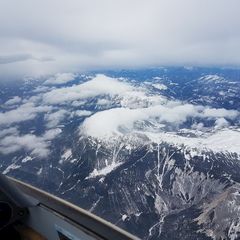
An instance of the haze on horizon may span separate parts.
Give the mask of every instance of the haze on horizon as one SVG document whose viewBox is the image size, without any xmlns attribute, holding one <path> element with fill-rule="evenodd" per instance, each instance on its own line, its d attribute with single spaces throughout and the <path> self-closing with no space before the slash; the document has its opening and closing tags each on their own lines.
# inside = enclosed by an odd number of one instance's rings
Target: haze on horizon
<svg viewBox="0 0 240 240">
<path fill-rule="evenodd" d="M 0 0 L 0 67 L 1 79 L 29 75 L 35 76 L 63 72 L 76 72 L 106 68 L 131 68 L 167 65 L 208 66 L 240 66 L 240 17 L 239 13 L 240 5 L 240 0 L 168 0 L 133 0 L 129 1 L 125 0 L 118 1 L 106 0 L 73 0 L 69 1 L 57 0 L 38 0 L 34 1 L 26 0 L 19 1 L 15 0 Z"/>
</svg>

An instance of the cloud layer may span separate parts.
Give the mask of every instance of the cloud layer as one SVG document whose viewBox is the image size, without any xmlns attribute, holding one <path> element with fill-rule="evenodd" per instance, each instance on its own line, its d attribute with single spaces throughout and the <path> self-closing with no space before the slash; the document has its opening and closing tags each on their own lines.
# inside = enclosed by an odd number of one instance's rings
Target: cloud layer
<svg viewBox="0 0 240 240">
<path fill-rule="evenodd" d="M 240 17 L 239 12 L 240 4 L 239 0 L 200 0 L 173 0 L 169 1 L 163 0 L 152 0 L 148 1 L 138 0 L 127 1 L 93 0 L 89 1 L 75 0 L 68 2 L 62 0 L 42 1 L 33 1 L 23 0 L 20 5 L 17 0 L 0 1 L 0 51 L 2 55 L 0 59 L 0 70 L 2 74 L 33 74 L 33 75 L 50 73 L 79 71 L 88 69 L 118 67 L 133 67 L 159 65 L 236 65 L 240 66 Z"/>
<path fill-rule="evenodd" d="M 137 133 L 145 134 L 151 138 L 155 138 L 159 141 L 168 140 L 174 143 L 182 143 L 193 142 L 197 146 L 198 142 L 197 137 L 182 137 L 185 133 L 202 137 L 206 133 L 214 133 L 231 127 L 234 135 L 234 141 L 239 136 L 240 132 L 233 130 L 237 127 L 234 122 L 239 123 L 240 112 L 236 110 L 229 110 L 222 108 L 213 108 L 209 106 L 195 105 L 162 96 L 160 92 L 151 90 L 156 83 L 144 82 L 138 83 L 122 78 L 117 79 L 100 74 L 100 75 L 86 77 L 86 81 L 73 84 L 72 86 L 62 86 L 44 89 L 38 92 L 33 96 L 20 97 L 16 96 L 7 100 L 3 106 L 4 111 L 0 112 L 0 153 L 7 154 L 23 150 L 34 156 L 45 157 L 50 153 L 51 141 L 60 134 L 61 130 L 70 123 L 75 121 L 80 124 L 80 136 L 88 136 L 102 140 L 107 141 L 113 137 L 122 137 Z M 30 120 L 28 132 L 21 127 L 25 122 Z M 208 138 L 202 138 L 201 145 L 207 145 L 212 137 Z M 38 123 L 43 131 L 37 132 Z M 38 90 L 40 86 L 35 86 Z"/>
</svg>

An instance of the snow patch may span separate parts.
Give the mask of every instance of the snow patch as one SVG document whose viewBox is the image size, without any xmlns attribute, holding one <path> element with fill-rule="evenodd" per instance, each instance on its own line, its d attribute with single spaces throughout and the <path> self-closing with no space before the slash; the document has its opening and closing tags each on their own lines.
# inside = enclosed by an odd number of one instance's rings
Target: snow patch
<svg viewBox="0 0 240 240">
<path fill-rule="evenodd" d="M 21 166 L 14 163 L 10 165 L 3 171 L 3 174 L 7 174 L 8 173 L 12 170 L 14 170 L 20 168 Z"/>
<path fill-rule="evenodd" d="M 26 156 L 26 157 L 22 159 L 22 163 L 25 163 L 29 161 L 33 160 L 33 157 L 29 156 Z"/>
<path fill-rule="evenodd" d="M 221 80 L 224 78 L 215 74 L 212 75 L 206 75 L 200 78 L 200 80 L 209 80 L 214 81 Z"/>
<path fill-rule="evenodd" d="M 129 217 L 125 214 L 123 214 L 122 217 L 122 221 L 124 221 Z"/>
<path fill-rule="evenodd" d="M 105 167 L 101 169 L 97 169 L 95 168 L 89 175 L 86 179 L 89 179 L 94 178 L 100 176 L 105 176 L 114 170 L 122 164 L 121 162 L 113 162 L 109 165 L 108 165 Z"/>
<path fill-rule="evenodd" d="M 153 87 L 160 90 L 166 90 L 167 88 L 167 86 L 163 84 L 157 83 L 151 85 L 153 86 Z"/>
<path fill-rule="evenodd" d="M 198 149 L 198 155 L 200 151 L 207 150 L 211 150 L 215 152 L 234 152 L 240 154 L 240 130 L 233 130 L 227 129 L 225 130 L 217 131 L 216 133 L 212 133 L 204 136 L 205 137 L 192 138 L 194 137 L 185 137 L 174 134 L 168 133 L 145 133 L 151 140 L 152 141 L 157 143 L 162 142 L 166 142 L 174 144 L 179 146 L 183 145 L 192 149 Z"/>
<path fill-rule="evenodd" d="M 70 149 L 66 149 L 68 150 L 65 150 L 63 154 L 62 153 L 61 158 L 59 162 L 60 164 L 67 160 L 71 157 L 72 157 L 72 150 Z"/>
</svg>

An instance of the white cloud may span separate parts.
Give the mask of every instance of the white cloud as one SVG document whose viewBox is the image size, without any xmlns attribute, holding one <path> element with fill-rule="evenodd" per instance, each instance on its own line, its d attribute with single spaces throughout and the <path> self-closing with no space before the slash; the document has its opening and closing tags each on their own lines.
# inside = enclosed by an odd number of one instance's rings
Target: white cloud
<svg viewBox="0 0 240 240">
<path fill-rule="evenodd" d="M 62 109 L 60 110 L 59 110 L 55 112 L 46 114 L 45 117 L 44 117 L 47 122 L 46 126 L 49 128 L 52 128 L 57 126 L 60 122 L 64 120 L 64 119 L 68 113 L 66 110 Z"/>
<path fill-rule="evenodd" d="M 37 88 L 33 90 L 33 92 L 38 93 L 45 92 L 49 90 L 49 87 L 45 86 L 38 86 Z"/>
<path fill-rule="evenodd" d="M 49 85 L 59 85 L 67 83 L 73 81 L 76 77 L 78 75 L 71 73 L 58 73 L 56 74 L 52 77 L 48 79 L 44 82 L 44 84 Z"/>
<path fill-rule="evenodd" d="M 233 119 L 237 117 L 238 115 L 239 117 L 239 112 L 236 110 L 229 110 L 222 108 L 218 109 L 214 108 L 205 108 L 203 112 L 203 114 L 205 117 L 214 118 L 223 118 L 225 117 L 229 119 Z"/>
<path fill-rule="evenodd" d="M 152 86 L 160 90 L 166 90 L 167 88 L 167 86 L 163 84 L 157 83 L 153 84 L 152 85 Z"/>
<path fill-rule="evenodd" d="M 215 122 L 215 128 L 218 129 L 228 127 L 230 125 L 228 121 L 224 118 L 218 118 Z"/>
<path fill-rule="evenodd" d="M 3 125 L 8 125 L 34 119 L 36 117 L 37 113 L 51 111 L 52 107 L 48 106 L 36 106 L 32 103 L 26 103 L 13 110 L 8 111 L 3 113 L 0 113 L 0 126 Z"/>
<path fill-rule="evenodd" d="M 22 100 L 19 96 L 16 96 L 12 98 L 5 102 L 5 105 L 12 105 L 20 103 Z"/>
<path fill-rule="evenodd" d="M 48 104 L 59 104 L 77 100 L 86 99 L 84 98 L 94 97 L 107 94 L 112 95 L 122 94 L 126 92 L 127 91 L 131 91 L 132 87 L 128 84 L 123 82 L 118 81 L 117 79 L 108 77 L 100 74 L 90 80 L 81 84 L 72 86 L 70 87 L 65 87 L 53 90 L 44 94 L 43 97 L 43 101 Z"/>
<path fill-rule="evenodd" d="M 17 135 L 19 132 L 17 128 L 15 127 L 9 127 L 11 128 L 2 129 L 0 132 L 0 138 L 1 138 L 7 135 Z"/>
<path fill-rule="evenodd" d="M 115 108 L 103 111 L 98 112 L 85 119 L 83 123 L 80 127 L 81 133 L 97 138 L 102 138 L 100 139 L 108 138 L 115 135 L 123 135 L 130 132 L 130 133 L 138 130 L 136 126 L 141 122 L 147 121 L 161 128 L 162 124 L 166 123 L 170 126 L 177 126 L 185 122 L 190 117 L 196 117 L 204 119 L 210 118 L 211 119 L 216 119 L 216 124 L 223 126 L 228 122 L 223 122 L 223 117 L 233 119 L 239 116 L 239 112 L 237 111 L 222 109 L 216 109 L 206 108 L 202 106 L 198 105 L 187 104 L 175 101 L 169 101 L 163 104 L 146 107 L 140 107 L 132 109 L 125 107 L 119 108 Z M 148 124 L 144 124 L 142 131 L 149 131 Z M 198 129 L 203 129 L 203 124 L 195 126 L 196 124 L 192 127 Z M 151 131 L 155 131 L 153 127 Z"/>
<path fill-rule="evenodd" d="M 87 102 L 84 101 L 74 101 L 70 104 L 74 107 L 77 107 L 82 106 Z"/>
<path fill-rule="evenodd" d="M 112 102 L 110 100 L 106 99 L 98 99 L 97 104 L 98 105 L 111 105 Z"/>
<path fill-rule="evenodd" d="M 47 157 L 50 152 L 49 148 L 50 146 L 50 141 L 56 137 L 61 133 L 61 129 L 54 129 L 46 132 L 41 136 L 36 136 L 32 134 L 20 135 L 12 135 L 6 136 L 2 139 L 0 141 L 0 153 L 4 154 L 8 154 L 16 152 L 20 150 L 22 150 L 29 151 L 31 155 L 43 158 Z"/>
<path fill-rule="evenodd" d="M 74 112 L 74 115 L 79 117 L 83 117 L 91 115 L 93 113 L 91 111 L 83 110 L 78 110 Z"/>
<path fill-rule="evenodd" d="M 136 0 L 129 1 L 125 0 L 117 1 L 104 0 L 100 1 L 96 0 L 88 1 L 74 0 L 69 3 L 62 0 L 37 0 L 32 2 L 23 0 L 17 10 L 12 7 L 17 5 L 17 0 L 0 1 L 0 29 L 1 33 L 0 50 L 4 64 L 0 64 L 0 71 L 2 75 L 7 74 L 41 74 L 61 72 L 77 72 L 82 70 L 105 67 L 106 68 L 115 67 L 119 68 L 128 67 L 177 64 L 184 65 L 218 65 L 240 65 L 240 58 L 240 18 L 238 10 L 240 6 L 239 0 L 201 0 L 173 0 L 169 1 L 163 0 L 152 0 L 148 1 Z M 55 59 L 55 61 L 45 61 L 49 59 Z"/>
<path fill-rule="evenodd" d="M 46 140 L 51 140 L 58 136 L 62 131 L 60 128 L 54 128 L 56 129 L 51 129 L 46 131 L 43 135 L 43 139 Z"/>
<path fill-rule="evenodd" d="M 89 135 L 95 137 L 99 138 L 103 138 L 111 136 L 114 134 L 125 134 L 126 131 L 133 131 L 135 123 L 141 121 L 147 121 L 152 120 L 158 123 L 166 122 L 174 124 L 179 124 L 185 122 L 188 117 L 194 116 L 198 115 L 201 108 L 189 104 L 173 106 L 170 103 L 170 106 L 166 105 L 165 106 L 161 105 L 153 106 L 146 108 L 128 109 L 130 108 L 115 108 L 95 113 L 84 121 L 81 127 L 81 133 Z"/>
<path fill-rule="evenodd" d="M 22 149 L 26 149 L 26 150 L 31 152 L 33 155 L 37 155 L 41 157 L 45 157 L 49 153 L 48 146 L 48 145 L 43 139 L 31 134 L 26 134 L 28 135 L 18 136 L 8 136 L 1 140 L 0 145 L 0 150 L 3 154 L 7 154 L 12 153 L 18 151 Z"/>
</svg>

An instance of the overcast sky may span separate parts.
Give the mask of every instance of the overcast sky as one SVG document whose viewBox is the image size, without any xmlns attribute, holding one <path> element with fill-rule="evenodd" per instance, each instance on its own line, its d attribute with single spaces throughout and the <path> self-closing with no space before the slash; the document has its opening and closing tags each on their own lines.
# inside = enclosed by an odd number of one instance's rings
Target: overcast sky
<svg viewBox="0 0 240 240">
<path fill-rule="evenodd" d="M 240 0 L 234 0 L 107 0 L 12 0 L 0 0 L 0 72 L 2 77 L 9 76 L 38 75 L 61 72 L 77 72 L 90 69 L 107 68 L 124 68 L 169 65 L 201 65 L 240 66 Z"/>
</svg>

